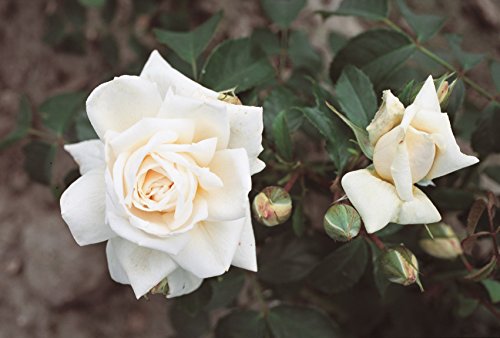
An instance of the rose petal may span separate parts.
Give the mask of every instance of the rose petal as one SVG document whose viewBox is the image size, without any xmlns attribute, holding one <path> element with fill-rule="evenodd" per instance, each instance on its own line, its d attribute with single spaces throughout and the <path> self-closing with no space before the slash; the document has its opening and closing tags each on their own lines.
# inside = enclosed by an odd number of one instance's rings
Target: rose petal
<svg viewBox="0 0 500 338">
<path fill-rule="evenodd" d="M 217 276 L 222 274 L 228 270 L 233 258 L 240 239 L 245 221 L 245 216 L 243 218 L 231 221 L 209 222 L 204 222 L 199 224 L 189 232 L 190 240 L 188 244 L 177 255 L 171 256 L 181 267 L 191 272 L 200 278 L 207 278 Z"/>
<path fill-rule="evenodd" d="M 398 150 L 398 146 L 404 139 L 405 134 L 404 129 L 398 126 L 382 136 L 380 138 L 375 146 L 373 154 L 373 162 L 376 170 L 378 174 L 383 178 L 388 181 L 393 182 L 391 167 Z"/>
<path fill-rule="evenodd" d="M 412 188 L 413 188 L 412 175 L 410 167 L 410 161 L 407 147 L 405 142 L 398 144 L 397 149 L 395 156 L 391 165 L 391 174 L 399 197 L 404 201 L 410 201 L 413 199 Z"/>
<path fill-rule="evenodd" d="M 424 84 L 417 95 L 413 103 L 415 105 L 421 110 L 428 110 L 434 112 L 441 112 L 439 100 L 437 93 L 432 76 L 430 75 L 426 80 Z"/>
<path fill-rule="evenodd" d="M 160 282 L 177 268 L 175 262 L 171 259 L 169 255 L 162 252 L 141 247 L 121 238 L 117 237 L 110 240 L 111 244 L 110 249 L 114 251 L 116 259 L 122 267 L 122 270 L 125 274 L 133 289 L 137 299 L 149 292 L 152 288 Z"/>
<path fill-rule="evenodd" d="M 343 188 L 352 204 L 357 210 L 362 218 L 368 233 L 373 233 L 385 227 L 398 213 L 401 200 L 398 198 L 395 187 L 391 184 L 377 177 L 367 168 L 347 173 L 342 179 L 341 183 Z"/>
<path fill-rule="evenodd" d="M 250 210 L 250 206 L 248 205 L 242 232 L 241 237 L 234 255 L 231 265 L 248 270 L 256 272 L 257 268 L 256 250 L 255 239 L 252 224 L 252 220 Z"/>
<path fill-rule="evenodd" d="M 432 136 L 424 132 L 419 131 L 410 126 L 407 130 L 405 138 L 405 142 L 408 150 L 412 178 L 412 182 L 415 183 L 421 181 L 427 174 L 431 168 L 434 161 L 436 150 L 436 146 Z"/>
<path fill-rule="evenodd" d="M 86 245 L 104 241 L 115 236 L 115 235 L 105 221 L 105 197 L 106 195 L 104 177 L 104 170 L 99 169 L 95 169 L 88 172 L 78 179 L 65 190 L 61 197 L 60 201 L 61 213 L 62 217 L 68 225 L 71 232 L 76 242 L 80 245 Z"/>
<path fill-rule="evenodd" d="M 397 97 L 393 95 L 390 90 L 383 91 L 383 101 L 381 106 L 373 119 L 366 129 L 368 132 L 371 145 L 374 146 L 380 138 L 382 136 L 388 132 L 400 123 L 404 114 L 404 107 Z"/>
<path fill-rule="evenodd" d="M 230 127 L 227 106 L 218 104 L 218 102 L 213 103 L 211 100 L 204 100 L 179 96 L 169 92 L 166 96 L 158 115 L 159 118 L 166 118 L 170 119 L 175 118 L 191 119 L 195 124 L 194 143 L 206 139 L 213 138 L 217 138 L 217 148 L 218 150 L 227 148 L 230 135 Z"/>
<path fill-rule="evenodd" d="M 434 223 L 440 221 L 441 219 L 439 212 L 433 204 L 425 194 L 421 190 L 416 187 L 413 187 L 413 200 L 406 202 L 402 203 L 400 208 L 399 213 L 395 218 L 390 221 L 401 224 L 423 224 Z"/>
<path fill-rule="evenodd" d="M 106 247 L 106 253 L 108 269 L 111 277 L 114 281 L 119 283 L 124 284 L 130 285 L 130 282 L 126 273 L 118 259 L 114 250 L 112 241 L 108 241 Z"/>
<path fill-rule="evenodd" d="M 201 286 L 203 279 L 198 277 L 191 273 L 181 268 L 178 268 L 168 275 L 168 293 L 167 298 L 171 298 L 181 296 L 193 292 Z"/>
<path fill-rule="evenodd" d="M 143 118 L 156 116 L 161 106 L 161 98 L 156 84 L 136 76 L 121 76 L 103 84 L 94 89 L 88 98 L 86 103 L 88 116 L 91 123 L 99 137 L 103 140 L 106 131 L 110 130 L 120 132 L 128 128 Z"/>
<path fill-rule="evenodd" d="M 228 149 L 217 151 L 214 156 L 209 168 L 211 172 L 218 176 L 223 181 L 223 187 L 207 190 L 202 190 L 197 193 L 204 197 L 208 204 L 208 220 L 219 220 L 224 221 L 237 219 L 245 217 L 246 210 L 248 203 L 248 194 L 251 189 L 251 183 L 250 172 L 247 155 L 245 149 Z"/>
<path fill-rule="evenodd" d="M 172 90 L 175 94 L 188 97 L 204 97 L 216 99 L 219 94 L 202 86 L 184 75 L 170 66 L 167 61 L 163 59 L 161 55 L 155 50 L 151 54 L 142 71 L 139 76 L 157 84 L 162 98 L 164 98 L 168 90 Z"/>
<path fill-rule="evenodd" d="M 94 169 L 105 169 L 105 164 L 104 145 L 102 141 L 98 139 L 95 140 L 90 140 L 72 144 L 65 145 L 64 148 L 72 156 L 75 161 L 79 166 L 79 170 L 82 175 Z"/>
</svg>

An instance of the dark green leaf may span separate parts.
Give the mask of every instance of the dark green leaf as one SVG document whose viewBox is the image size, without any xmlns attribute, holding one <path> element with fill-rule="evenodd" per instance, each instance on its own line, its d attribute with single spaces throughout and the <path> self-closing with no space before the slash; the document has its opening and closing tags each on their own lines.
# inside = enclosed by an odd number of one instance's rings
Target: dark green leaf
<svg viewBox="0 0 500 338">
<path fill-rule="evenodd" d="M 429 194 L 432 201 L 435 203 L 439 210 L 462 210 L 467 209 L 471 206 L 474 201 L 474 197 L 471 192 L 455 188 L 447 188 L 443 187 L 430 190 Z"/>
<path fill-rule="evenodd" d="M 179 304 L 175 303 L 170 310 L 170 319 L 175 329 L 177 335 L 174 337 L 181 338 L 197 338 L 201 337 L 210 330 L 210 324 L 208 315 L 206 311 L 200 311 L 195 314 L 191 314 L 184 309 Z"/>
<path fill-rule="evenodd" d="M 455 309 L 455 311 L 456 315 L 462 318 L 468 317 L 469 316 L 475 311 L 479 304 L 479 301 L 475 299 L 463 296 L 464 295 L 460 295 L 456 298 L 458 299 L 458 304 Z"/>
<path fill-rule="evenodd" d="M 264 11 L 267 16 L 282 29 L 288 28 L 298 15 L 299 13 L 306 4 L 306 0 L 261 0 L 261 4 Z"/>
<path fill-rule="evenodd" d="M 462 79 L 457 79 L 452 82 L 453 86 L 449 88 L 452 91 L 446 105 L 441 105 L 442 111 L 446 111 L 450 114 L 455 115 L 463 105 L 466 96 L 465 93 L 465 86 Z M 456 119 L 456 121 L 460 121 L 460 119 Z"/>
<path fill-rule="evenodd" d="M 339 120 L 334 118 L 333 114 L 324 111 L 318 108 L 306 107 L 300 109 L 307 119 L 320 133 L 326 140 L 326 145 L 328 153 L 330 157 L 340 172 L 343 169 L 347 162 L 350 156 L 349 148 L 350 144 L 349 139 L 349 133 Z"/>
<path fill-rule="evenodd" d="M 266 135 L 267 136 L 272 139 L 273 135 L 271 132 L 273 128 L 273 122 L 281 111 L 287 111 L 287 121 L 288 127 L 292 132 L 297 130 L 300 126 L 302 124 L 303 116 L 297 109 L 290 109 L 290 108 L 299 104 L 300 102 L 295 94 L 284 86 L 278 86 L 270 92 L 270 93 L 265 99 L 263 104 L 264 112 L 264 116 L 263 116 Z"/>
<path fill-rule="evenodd" d="M 382 252 L 374 243 L 370 241 L 369 243 L 372 255 L 373 278 L 378 291 L 381 296 L 385 296 L 386 291 L 390 284 L 390 282 L 387 278 L 384 272 L 380 263 L 380 259 Z"/>
<path fill-rule="evenodd" d="M 280 236 L 267 243 L 263 248 L 259 255 L 259 260 L 260 264 L 258 273 L 258 277 L 262 280 L 269 283 L 278 284 L 288 283 L 298 281 L 307 276 L 314 267 L 318 259 L 315 249 L 315 244 L 312 239 L 300 238 L 289 236 Z"/>
<path fill-rule="evenodd" d="M 491 302 L 494 303 L 500 302 L 500 282 L 492 279 L 486 279 L 481 281 L 481 282 L 488 292 Z"/>
<path fill-rule="evenodd" d="M 176 299 L 177 304 L 188 314 L 192 316 L 196 315 L 205 308 L 210 301 L 212 297 L 212 288 L 208 282 L 204 282 L 200 288 L 193 292 L 177 298 Z"/>
<path fill-rule="evenodd" d="M 376 235 L 380 237 L 383 237 L 392 235 L 404 228 L 404 226 L 400 224 L 393 223 L 389 223 L 387 226 L 380 230 L 376 232 Z"/>
<path fill-rule="evenodd" d="M 320 13 L 324 17 L 328 17 L 332 15 L 351 16 L 357 16 L 375 20 L 382 20 L 388 16 L 389 9 L 388 4 L 388 0 L 344 0 L 336 11 L 332 12 L 326 11 L 321 11 Z"/>
<path fill-rule="evenodd" d="M 85 111 L 81 110 L 78 114 L 75 121 L 76 136 L 79 141 L 83 141 L 93 139 L 97 139 L 98 137 L 94 129 L 91 124 Z"/>
<path fill-rule="evenodd" d="M 335 32 L 331 32 L 328 37 L 328 39 L 329 45 L 333 53 L 337 53 L 344 47 L 348 40 L 346 37 Z"/>
<path fill-rule="evenodd" d="M 345 244 L 328 256 L 315 268 L 310 277 L 311 282 L 315 287 L 324 292 L 329 294 L 343 291 L 351 287 L 359 281 L 365 270 L 366 265 L 368 261 L 368 250 L 366 242 L 363 238 L 357 238 L 352 241 Z"/>
<path fill-rule="evenodd" d="M 251 39 L 252 43 L 257 46 L 264 51 L 267 56 L 274 56 L 280 54 L 280 43 L 277 35 L 272 32 L 268 29 L 264 28 L 257 28 L 252 31 Z"/>
<path fill-rule="evenodd" d="M 32 118 L 32 112 L 28 98 L 24 94 L 20 100 L 19 105 L 19 109 L 17 119 L 16 129 L 15 129 L 8 134 L 2 139 L 0 141 L 0 150 L 4 149 L 9 146 L 25 137 L 28 133 L 31 126 Z"/>
<path fill-rule="evenodd" d="M 265 337 L 266 329 L 266 324 L 262 315 L 256 311 L 250 310 L 240 310 L 231 313 L 218 321 L 215 331 L 215 337 L 220 338 L 250 338 Z"/>
<path fill-rule="evenodd" d="M 176 32 L 159 29 L 154 30 L 156 37 L 158 41 L 165 44 L 170 48 L 185 61 L 190 64 L 196 64 L 196 61 L 199 56 L 205 49 L 212 38 L 222 17 L 222 12 L 218 12 L 208 20 L 190 32 Z M 193 75 L 197 78 L 197 73 Z"/>
<path fill-rule="evenodd" d="M 295 203 L 294 211 L 292 217 L 292 224 L 293 230 L 296 236 L 300 237 L 304 234 L 305 230 L 305 220 L 303 212 L 303 205 L 300 203 Z"/>
<path fill-rule="evenodd" d="M 274 138 L 278 152 L 283 159 L 287 161 L 292 161 L 293 155 L 292 142 L 291 137 L 286 118 L 286 111 L 281 111 L 276 118 L 273 123 L 273 130 Z"/>
<path fill-rule="evenodd" d="M 408 6 L 406 5 L 405 0 L 397 0 L 401 13 L 416 34 L 418 41 L 424 42 L 428 40 L 434 36 L 442 27 L 444 25 L 445 19 L 434 15 L 418 15 L 412 12 Z"/>
<path fill-rule="evenodd" d="M 338 53 L 334 59 L 330 68 L 330 76 L 333 82 L 336 82 L 345 66 L 351 64 L 361 69 L 371 80 L 376 86 L 389 77 L 413 54 L 416 49 L 412 43 L 407 37 L 400 33 L 383 29 L 374 29 L 361 34 L 350 40 Z"/>
<path fill-rule="evenodd" d="M 78 0 L 78 2 L 82 5 L 86 7 L 101 7 L 105 5 L 106 4 L 106 0 Z"/>
<path fill-rule="evenodd" d="M 364 128 L 368 125 L 373 118 L 377 109 L 377 99 L 370 79 L 360 70 L 354 66 L 348 65 L 343 71 L 335 87 L 336 92 L 339 105 L 349 120 L 359 127 Z"/>
<path fill-rule="evenodd" d="M 268 316 L 268 324 L 274 338 L 316 338 L 321 337 L 330 338 L 339 337 L 338 329 L 331 319 L 324 313 L 318 310 L 311 308 L 299 306 L 281 305 L 274 308 L 272 308 Z"/>
<path fill-rule="evenodd" d="M 240 291 L 243 287 L 245 280 L 245 276 L 242 270 L 233 267 L 231 270 L 223 275 L 214 278 L 210 280 L 210 284 L 212 289 L 212 294 L 211 299 L 207 306 L 208 309 L 212 309 L 221 308 L 228 305 L 236 299 Z"/>
<path fill-rule="evenodd" d="M 499 91 L 500 93 L 500 62 L 497 61 L 493 61 L 490 66 L 491 75 L 496 89 L 497 94 Z"/>
<path fill-rule="evenodd" d="M 500 124 L 500 105 L 492 104 L 483 111 L 478 125 L 471 138 L 471 145 L 473 149 L 483 156 L 492 153 L 496 153 L 500 152 L 500 134 L 497 129 Z"/>
<path fill-rule="evenodd" d="M 320 55 L 310 43 L 310 40 L 307 35 L 304 31 L 293 31 L 290 35 L 289 39 L 288 54 L 292 63 L 294 69 L 305 69 L 310 73 L 316 76 L 318 75 L 318 71 L 322 69 L 322 61 Z"/>
<path fill-rule="evenodd" d="M 50 185 L 52 177 L 52 169 L 57 149 L 57 145 L 38 141 L 32 141 L 26 145 L 23 149 L 25 157 L 24 168 L 32 180 L 45 185 Z"/>
<path fill-rule="evenodd" d="M 50 98 L 43 102 L 39 109 L 43 124 L 46 127 L 58 135 L 62 135 L 70 125 L 76 114 L 83 109 L 86 94 L 81 92 L 73 92 L 71 93 L 66 93 L 57 95 Z"/>
<path fill-rule="evenodd" d="M 485 55 L 477 53 L 471 53 L 463 51 L 461 47 L 462 41 L 462 37 L 456 34 L 449 34 L 446 36 L 449 45 L 455 58 L 458 60 L 463 70 L 466 71 L 471 69 L 483 61 Z"/>
<path fill-rule="evenodd" d="M 242 38 L 244 39 L 228 40 L 222 43 L 214 49 L 207 62 L 202 73 L 202 82 L 208 87 L 217 91 L 221 91 L 236 88 L 235 92 L 241 92 L 256 86 L 274 76 L 274 70 L 261 50 L 252 49 L 252 44 L 249 38 Z"/>
</svg>

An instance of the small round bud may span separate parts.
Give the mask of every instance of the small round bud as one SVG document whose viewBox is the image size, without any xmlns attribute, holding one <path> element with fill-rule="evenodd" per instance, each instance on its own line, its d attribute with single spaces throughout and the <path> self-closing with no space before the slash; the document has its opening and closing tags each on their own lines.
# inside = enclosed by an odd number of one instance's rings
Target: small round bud
<svg viewBox="0 0 500 338">
<path fill-rule="evenodd" d="M 269 186 L 264 189 L 258 194 L 255 197 L 253 201 L 252 208 L 254 216 L 261 224 L 268 226 L 274 226 L 286 222 L 292 213 L 292 201 L 288 192 L 282 188 L 277 186 Z"/>
<path fill-rule="evenodd" d="M 153 294 L 161 294 L 167 296 L 169 291 L 168 280 L 169 279 L 165 278 L 164 279 L 150 290 L 150 293 Z"/>
<path fill-rule="evenodd" d="M 414 254 L 407 248 L 401 245 L 397 247 L 389 249 L 382 255 L 380 263 L 384 273 L 391 282 L 407 286 L 417 282 L 420 287 L 421 287 L 418 275 L 418 262 Z"/>
<path fill-rule="evenodd" d="M 361 227 L 361 220 L 357 211 L 351 206 L 343 204 L 338 204 L 330 207 L 324 216 L 324 228 L 328 236 L 335 240 L 345 242 L 350 240 L 358 235 Z"/>
<path fill-rule="evenodd" d="M 452 228 L 448 225 L 444 223 L 437 223 L 428 225 L 428 229 L 422 229 L 419 244 L 422 249 L 428 254 L 436 258 L 449 259 L 453 259 L 462 254 L 462 248 L 459 240 Z"/>
</svg>

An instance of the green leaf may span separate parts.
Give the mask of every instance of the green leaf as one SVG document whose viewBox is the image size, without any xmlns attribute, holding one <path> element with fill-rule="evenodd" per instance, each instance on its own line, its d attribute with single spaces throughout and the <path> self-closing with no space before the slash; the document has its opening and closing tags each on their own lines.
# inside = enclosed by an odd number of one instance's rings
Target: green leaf
<svg viewBox="0 0 500 338">
<path fill-rule="evenodd" d="M 195 314 L 188 313 L 179 303 L 174 303 L 169 312 L 170 316 L 169 317 L 175 329 L 177 336 L 175 337 L 190 338 L 198 338 L 204 336 L 204 334 L 208 332 L 210 328 L 210 323 L 207 311 L 200 311 Z"/>
<path fill-rule="evenodd" d="M 413 54 L 416 48 L 406 36 L 398 32 L 382 29 L 375 29 L 360 34 L 349 41 L 337 54 L 332 63 L 330 69 L 330 76 L 333 82 L 336 82 L 344 68 L 350 64 L 360 68 L 371 80 L 376 85 L 387 79 Z"/>
<path fill-rule="evenodd" d="M 435 204 L 439 210 L 454 210 L 458 211 L 467 209 L 471 206 L 474 201 L 474 196 L 471 192 L 460 189 L 455 188 L 451 188 L 439 187 L 440 188 L 433 189 L 429 191 L 430 198 Z"/>
<path fill-rule="evenodd" d="M 459 294 L 458 298 L 457 296 L 458 303 L 455 309 L 454 309 L 457 316 L 464 318 L 469 316 L 475 311 L 479 304 L 479 301 L 476 299 L 470 298 L 463 295 Z"/>
<path fill-rule="evenodd" d="M 306 118 L 320 133 L 326 140 L 326 146 L 328 154 L 339 171 L 342 171 L 346 164 L 350 156 L 349 150 L 349 134 L 341 123 L 341 122 L 334 118 L 332 114 L 324 111 L 318 108 L 306 107 L 300 109 Z"/>
<path fill-rule="evenodd" d="M 370 123 L 377 110 L 377 99 L 370 79 L 360 70 L 354 66 L 348 65 L 343 71 L 335 87 L 336 92 L 339 105 L 349 120 L 359 127 L 364 128 Z"/>
<path fill-rule="evenodd" d="M 336 54 L 337 53 L 344 47 L 348 40 L 346 37 L 335 32 L 331 32 L 328 37 L 328 41 L 331 51 Z"/>
<path fill-rule="evenodd" d="M 251 310 L 238 310 L 231 313 L 218 321 L 215 331 L 215 337 L 220 338 L 250 338 L 265 337 L 266 329 L 266 324 L 263 316 L 258 312 Z"/>
<path fill-rule="evenodd" d="M 292 227 L 294 232 L 296 236 L 300 237 L 304 234 L 305 230 L 305 219 L 303 211 L 303 207 L 302 203 L 294 203 L 295 207 L 294 206 L 294 211 L 292 217 Z"/>
<path fill-rule="evenodd" d="M 358 144 L 360 148 L 367 158 L 372 159 L 373 155 L 373 150 L 369 140 L 368 133 L 365 129 L 360 128 L 349 120 L 331 105 L 327 101 L 326 104 L 330 110 L 334 112 L 353 132 L 356 138 Z"/>
<path fill-rule="evenodd" d="M 71 124 L 72 121 L 77 113 L 83 109 L 86 93 L 80 92 L 72 92 L 57 95 L 48 99 L 42 103 L 39 109 L 42 122 L 49 130 L 53 131 L 56 135 L 61 136 Z"/>
<path fill-rule="evenodd" d="M 264 114 L 263 115 L 265 131 L 268 138 L 272 139 L 274 136 L 271 132 L 273 129 L 273 122 L 281 111 L 286 111 L 287 115 L 286 117 L 289 130 L 292 132 L 296 131 L 301 125 L 303 121 L 303 116 L 301 112 L 296 109 L 289 109 L 299 104 L 300 102 L 297 96 L 290 90 L 283 86 L 278 86 L 268 94 L 263 103 Z"/>
<path fill-rule="evenodd" d="M 99 138 L 90 122 L 86 113 L 82 108 L 78 114 L 75 121 L 76 136 L 79 141 L 82 141 Z"/>
<path fill-rule="evenodd" d="M 270 330 L 274 338 L 300 338 L 339 337 L 338 329 L 331 319 L 324 313 L 316 309 L 300 306 L 280 305 L 271 309 L 267 319 Z"/>
<path fill-rule="evenodd" d="M 310 277 L 310 281 L 315 287 L 324 292 L 330 294 L 343 291 L 350 288 L 359 281 L 365 270 L 368 260 L 368 250 L 366 242 L 363 238 L 357 238 L 352 241 L 345 244 L 328 256 L 315 268 Z"/>
<path fill-rule="evenodd" d="M 388 0 L 344 0 L 336 11 L 322 11 L 318 12 L 323 15 L 322 16 L 326 18 L 333 15 L 346 16 L 356 16 L 374 20 L 382 20 L 388 16 L 389 9 L 388 4 Z"/>
<path fill-rule="evenodd" d="M 446 38 L 453 54 L 460 64 L 463 70 L 467 71 L 471 69 L 477 65 L 482 62 L 485 56 L 484 54 L 466 52 L 462 50 L 461 46 L 463 38 L 456 34 L 447 34 Z"/>
<path fill-rule="evenodd" d="M 105 5 L 106 4 L 106 0 L 78 0 L 78 2 L 82 5 L 86 7 L 101 7 Z"/>
<path fill-rule="evenodd" d="M 268 61 L 264 53 L 260 50 L 252 48 L 252 44 L 249 38 L 241 38 L 243 39 L 228 40 L 217 46 L 209 57 L 202 73 L 202 82 L 208 87 L 217 91 L 221 91 L 235 88 L 235 92 L 241 92 L 256 86 L 269 79 L 274 77 L 274 70 Z"/>
<path fill-rule="evenodd" d="M 490 66 L 491 75 L 496 89 L 497 94 L 499 91 L 500 93 L 500 62 L 497 61 L 493 61 Z"/>
<path fill-rule="evenodd" d="M 416 34 L 417 36 L 417 40 L 421 42 L 425 42 L 434 36 L 443 26 L 445 22 L 445 19 L 438 16 L 432 15 L 418 15 L 412 12 L 410 8 L 406 5 L 405 0 L 397 0 L 401 13 Z"/>
<path fill-rule="evenodd" d="M 261 0 L 261 4 L 264 11 L 266 15 L 270 18 L 272 22 L 276 23 L 280 28 L 284 29 L 288 28 L 295 19 L 306 4 L 306 0 Z"/>
<path fill-rule="evenodd" d="M 500 302 L 500 282 L 492 279 L 486 279 L 481 281 L 481 282 L 488 292 L 489 295 L 492 303 L 495 303 Z"/>
<path fill-rule="evenodd" d="M 182 59 L 191 65 L 196 64 L 196 60 L 205 49 L 212 38 L 223 15 L 222 12 L 218 12 L 202 24 L 190 32 L 176 32 L 159 29 L 153 30 L 158 41 L 165 44 L 170 48 Z M 194 74 L 196 79 L 197 74 Z"/>
<path fill-rule="evenodd" d="M 316 242 L 308 238 L 299 238 L 292 236 L 283 235 L 274 238 L 263 247 L 259 255 L 259 262 L 261 262 L 259 267 L 258 276 L 263 281 L 274 284 L 280 284 L 298 281 L 307 276 L 317 262 L 318 258 L 315 249 Z"/>
<path fill-rule="evenodd" d="M 24 95 L 20 98 L 19 105 L 19 109 L 17 119 L 16 129 L 12 131 L 2 139 L 0 141 L 0 150 L 4 149 L 25 137 L 27 135 L 32 123 L 32 112 L 28 98 Z"/>
<path fill-rule="evenodd" d="M 257 28 L 252 31 L 251 40 L 253 44 L 257 46 L 268 56 L 274 56 L 280 54 L 280 42 L 277 35 L 272 32 L 266 28 Z"/>
<path fill-rule="evenodd" d="M 322 62 L 320 54 L 315 49 L 311 44 L 306 32 L 302 31 L 294 31 L 290 34 L 289 41 L 288 50 L 288 54 L 292 63 L 294 69 L 304 69 L 315 76 L 319 75 L 317 71 L 322 69 Z"/>
<path fill-rule="evenodd" d="M 478 125 L 471 138 L 471 145 L 473 149 L 483 156 L 492 153 L 496 153 L 500 152 L 500 134 L 497 129 L 500 124 L 500 105 L 494 104 L 490 104 L 482 113 Z"/>
<path fill-rule="evenodd" d="M 196 315 L 201 311 L 203 311 L 212 298 L 212 291 L 213 291 L 208 282 L 204 282 L 196 291 L 189 294 L 184 295 L 175 299 L 178 305 L 185 310 L 185 312 L 192 316 Z"/>
<path fill-rule="evenodd" d="M 383 253 L 371 240 L 369 243 L 372 255 L 373 278 L 374 278 L 375 285 L 380 295 L 383 297 L 385 296 L 387 289 L 391 283 L 387 278 L 382 268 L 380 261 L 381 255 Z"/>
<path fill-rule="evenodd" d="M 293 158 L 293 154 L 292 143 L 291 137 L 286 118 L 286 111 L 281 111 L 276 118 L 273 123 L 273 130 L 274 138 L 278 152 L 283 159 L 289 162 L 291 162 Z"/>
<path fill-rule="evenodd" d="M 212 295 L 210 301 L 207 306 L 208 309 L 215 309 L 225 307 L 236 299 L 240 292 L 243 287 L 245 280 L 245 276 L 242 270 L 232 267 L 229 272 L 217 277 L 210 279 L 210 283 L 212 290 Z"/>
<path fill-rule="evenodd" d="M 46 185 L 50 185 L 52 180 L 52 169 L 57 149 L 57 145 L 38 141 L 33 141 L 24 146 L 23 151 L 25 156 L 24 163 L 24 167 L 30 178 L 36 182 Z"/>
</svg>

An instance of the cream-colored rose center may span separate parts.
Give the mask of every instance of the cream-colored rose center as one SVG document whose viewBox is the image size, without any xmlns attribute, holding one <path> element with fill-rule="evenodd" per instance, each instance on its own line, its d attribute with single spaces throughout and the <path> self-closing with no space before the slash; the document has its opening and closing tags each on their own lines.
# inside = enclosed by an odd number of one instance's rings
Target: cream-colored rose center
<svg viewBox="0 0 500 338">
<path fill-rule="evenodd" d="M 374 149 L 373 161 L 376 172 L 379 176 L 388 181 L 394 183 L 393 175 L 394 161 L 399 152 L 403 151 L 407 151 L 407 159 L 409 168 L 411 173 L 411 182 L 415 183 L 423 179 L 428 173 L 433 165 L 436 153 L 436 145 L 433 139 L 428 133 L 421 131 L 409 126 L 405 132 L 402 126 L 398 126 L 381 137 L 377 142 Z"/>
</svg>

